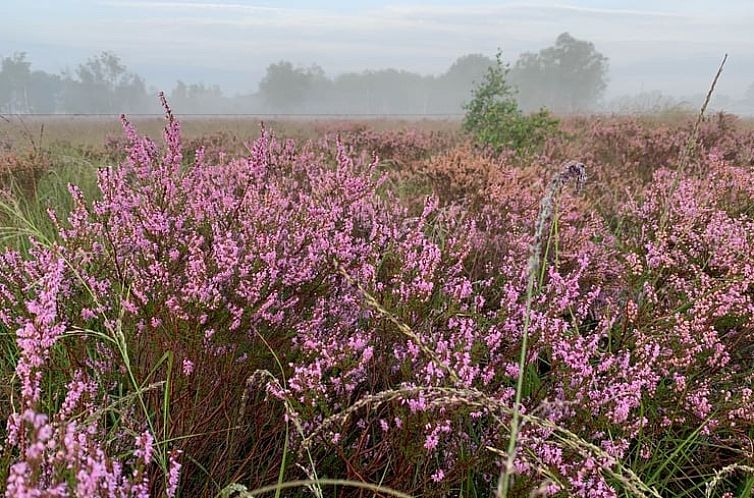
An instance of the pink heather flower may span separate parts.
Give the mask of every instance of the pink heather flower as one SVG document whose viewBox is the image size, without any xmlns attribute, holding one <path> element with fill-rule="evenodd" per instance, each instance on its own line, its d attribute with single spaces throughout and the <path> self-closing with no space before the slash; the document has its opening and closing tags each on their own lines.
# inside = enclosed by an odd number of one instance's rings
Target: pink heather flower
<svg viewBox="0 0 754 498">
<path fill-rule="evenodd" d="M 16 331 L 16 340 L 20 350 L 20 357 L 16 366 L 16 373 L 21 380 L 22 390 L 22 401 L 28 409 L 35 405 L 40 395 L 41 371 L 49 355 L 50 350 L 65 329 L 64 325 L 58 322 L 57 311 L 57 304 L 58 294 L 64 285 L 63 280 L 64 263 L 62 258 L 57 258 L 50 252 L 44 252 L 39 255 L 44 273 L 38 284 L 39 289 L 37 297 L 29 300 L 26 304 L 27 311 L 34 317 L 26 321 L 24 325 Z"/>
<path fill-rule="evenodd" d="M 22 461 L 14 464 L 10 467 L 10 471 L 6 483 L 6 492 L 5 496 L 9 498 L 15 497 L 24 498 L 35 498 L 41 496 L 41 492 L 32 481 L 32 471 L 28 464 Z"/>
<path fill-rule="evenodd" d="M 182 465 L 178 459 L 181 453 L 181 450 L 174 450 L 169 457 L 169 466 L 168 487 L 166 493 L 168 498 L 172 498 L 176 495 L 178 488 L 180 477 L 180 472 Z"/>
<path fill-rule="evenodd" d="M 149 431 L 146 431 L 136 438 L 136 448 L 134 452 L 134 456 L 142 461 L 146 465 L 150 465 L 153 453 L 153 437 Z"/>
<path fill-rule="evenodd" d="M 367 362 L 372 359 L 373 355 L 374 352 L 373 347 L 369 346 L 365 348 L 364 349 L 362 353 L 362 361 Z"/>
<path fill-rule="evenodd" d="M 188 359 L 184 359 L 182 365 L 183 374 L 186 376 L 190 376 L 192 374 L 194 367 L 194 365 L 192 361 Z"/>
<path fill-rule="evenodd" d="M 439 443 L 439 436 L 435 433 L 433 431 L 433 433 L 427 436 L 423 447 L 429 451 L 432 451 L 436 449 Z"/>
<path fill-rule="evenodd" d="M 443 470 L 439 469 L 431 475 L 431 479 L 435 482 L 439 482 L 443 480 L 445 478 L 445 474 Z"/>
<path fill-rule="evenodd" d="M 123 300 L 121 304 L 126 311 L 133 314 L 137 313 L 138 309 L 138 308 L 135 304 L 128 300 Z"/>
<path fill-rule="evenodd" d="M 505 365 L 505 371 L 506 375 L 512 378 L 517 378 L 519 374 L 519 367 L 517 364 L 509 363 Z"/>
</svg>

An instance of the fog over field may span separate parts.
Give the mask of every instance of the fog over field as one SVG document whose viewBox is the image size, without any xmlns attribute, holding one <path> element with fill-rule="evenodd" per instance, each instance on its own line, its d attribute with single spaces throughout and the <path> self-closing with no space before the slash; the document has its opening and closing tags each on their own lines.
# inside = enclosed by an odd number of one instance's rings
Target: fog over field
<svg viewBox="0 0 754 498">
<path fill-rule="evenodd" d="M 0 80 L 0 110 L 7 113 L 117 112 L 158 112 L 155 92 L 164 89 L 179 112 L 234 113 L 459 114 L 472 89 L 500 49 L 503 61 L 511 66 L 510 80 L 518 87 L 521 106 L 528 111 L 545 106 L 559 114 L 590 111 L 636 111 L 697 106 L 724 52 L 731 56 L 711 107 L 744 114 L 754 113 L 754 41 L 754 3 L 745 0 L 652 2 L 647 0 L 499 2 L 480 0 L 464 4 L 442 0 L 404 4 L 372 0 L 364 2 L 137 0 L 6 1 L 0 9 L 4 29 L 0 30 L 0 56 L 4 60 Z"/>
</svg>

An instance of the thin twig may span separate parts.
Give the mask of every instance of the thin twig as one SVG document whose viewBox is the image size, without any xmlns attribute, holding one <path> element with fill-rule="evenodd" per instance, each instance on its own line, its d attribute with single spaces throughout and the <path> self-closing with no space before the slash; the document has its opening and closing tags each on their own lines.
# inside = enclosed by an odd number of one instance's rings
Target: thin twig
<svg viewBox="0 0 754 498">
<path fill-rule="evenodd" d="M 715 89 L 717 83 L 720 77 L 728 57 L 726 52 L 721 62 L 698 114 L 690 136 L 680 160 L 679 171 L 683 171 L 687 166 L 691 156 L 698 146 L 698 137 L 699 129 L 707 108 Z"/>
</svg>

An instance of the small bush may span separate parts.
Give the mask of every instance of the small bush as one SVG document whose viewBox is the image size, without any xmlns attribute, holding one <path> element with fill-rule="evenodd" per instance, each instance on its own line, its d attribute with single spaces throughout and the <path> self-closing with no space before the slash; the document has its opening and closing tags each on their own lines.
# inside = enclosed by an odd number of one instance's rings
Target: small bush
<svg viewBox="0 0 754 498">
<path fill-rule="evenodd" d="M 548 136 L 558 133 L 558 121 L 545 109 L 527 116 L 520 110 L 515 97 L 515 89 L 506 81 L 509 69 L 502 61 L 500 52 L 496 58 L 496 63 L 490 66 L 483 80 L 472 92 L 472 100 L 464 106 L 466 113 L 463 123 L 463 129 L 470 134 L 479 143 L 492 148 L 496 153 L 506 149 L 513 149 L 519 154 L 526 154 L 540 149 Z"/>
</svg>

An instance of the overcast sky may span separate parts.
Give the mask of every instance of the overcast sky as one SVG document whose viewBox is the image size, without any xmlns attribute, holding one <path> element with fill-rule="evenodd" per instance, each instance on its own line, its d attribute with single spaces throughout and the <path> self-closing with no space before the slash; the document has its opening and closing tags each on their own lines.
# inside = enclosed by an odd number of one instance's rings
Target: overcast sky
<svg viewBox="0 0 754 498">
<path fill-rule="evenodd" d="M 577 38 L 592 41 L 610 60 L 610 82 L 608 96 L 654 90 L 680 95 L 704 92 L 724 52 L 731 54 L 719 91 L 737 98 L 754 79 L 754 0 L 627 0 L 497 1 L 473 0 L 466 2 L 439 0 L 425 2 L 367 1 L 143 0 L 0 0 L 0 56 L 24 50 L 36 67 L 53 72 L 72 67 L 100 50 L 110 50 L 120 55 L 129 68 L 160 88 L 171 89 L 176 80 L 221 84 L 229 93 L 252 93 L 268 64 L 283 59 L 304 65 L 319 63 L 330 76 L 347 71 L 393 67 L 429 74 L 442 73 L 458 56 L 469 53 L 493 54 L 500 46 L 506 59 L 513 60 L 523 51 L 536 51 L 551 44 L 559 33 L 567 31 Z"/>
</svg>

